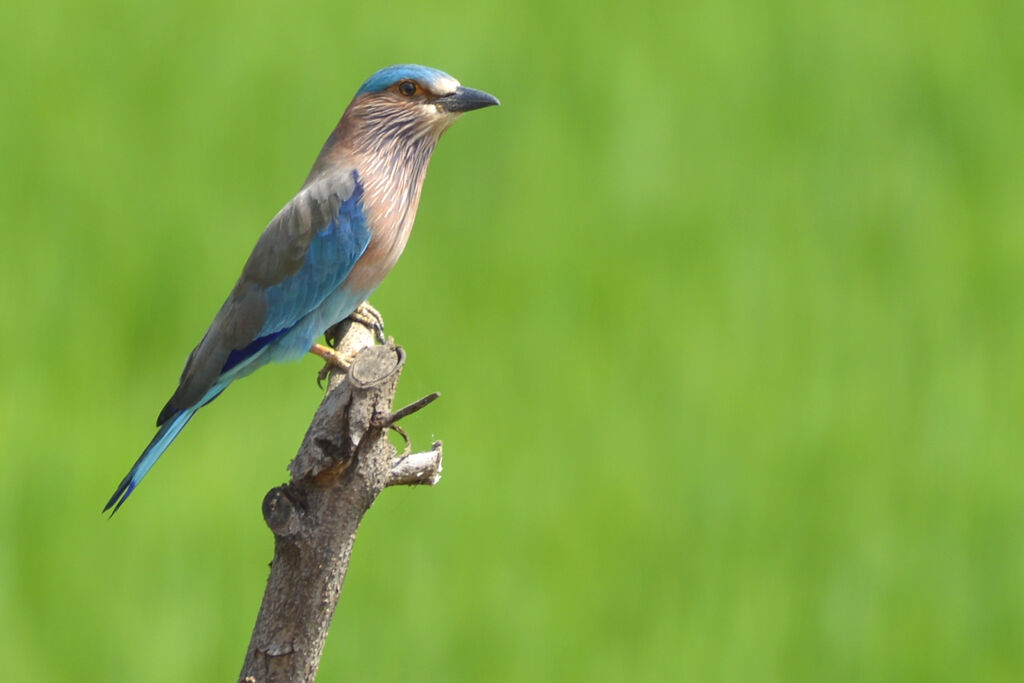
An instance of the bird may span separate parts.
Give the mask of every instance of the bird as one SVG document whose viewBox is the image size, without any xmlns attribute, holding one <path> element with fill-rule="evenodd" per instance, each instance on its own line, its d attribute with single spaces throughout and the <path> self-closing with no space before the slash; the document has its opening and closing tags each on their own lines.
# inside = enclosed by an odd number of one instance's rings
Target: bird
<svg viewBox="0 0 1024 683">
<path fill-rule="evenodd" d="M 157 417 L 157 432 L 103 508 L 114 515 L 198 410 L 219 396 L 231 383 L 269 363 L 294 360 L 310 351 L 337 363 L 333 350 L 314 343 L 318 336 L 353 313 L 381 283 L 404 250 L 415 219 L 427 166 L 440 136 L 465 112 L 501 104 L 496 96 L 465 86 L 444 71 L 414 64 L 398 64 L 378 70 L 362 84 L 327 139 L 298 193 L 278 212 L 259 237 L 237 281 L 202 338 L 188 356 L 177 388 Z"/>
</svg>

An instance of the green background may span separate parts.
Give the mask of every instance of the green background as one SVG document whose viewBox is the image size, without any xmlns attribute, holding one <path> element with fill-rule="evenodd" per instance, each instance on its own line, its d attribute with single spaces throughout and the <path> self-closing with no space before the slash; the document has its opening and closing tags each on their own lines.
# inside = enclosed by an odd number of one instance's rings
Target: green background
<svg viewBox="0 0 1024 683">
<path fill-rule="evenodd" d="M 235 386 L 194 421 L 112 522 L 99 509 L 152 434 L 154 419 L 262 228 L 295 191 L 358 84 L 382 65 L 411 61 L 436 66 L 501 98 L 503 106 L 466 115 L 441 141 L 428 176 L 416 228 L 404 258 L 373 299 L 409 356 L 399 402 L 439 389 L 443 399 L 403 424 L 421 449 L 438 437 L 446 443 L 445 477 L 437 489 L 387 490 L 364 522 L 321 667 L 321 681 L 661 681 L 1020 680 L 1024 667 L 1024 352 L 1024 4 L 1005 2 L 654 2 L 394 3 L 12 2 L 0 8 L 0 288 L 0 660 L 6 681 L 231 681 L 240 669 L 273 548 L 259 511 L 264 492 L 280 483 L 318 401 L 316 358 L 266 369 Z"/>
</svg>

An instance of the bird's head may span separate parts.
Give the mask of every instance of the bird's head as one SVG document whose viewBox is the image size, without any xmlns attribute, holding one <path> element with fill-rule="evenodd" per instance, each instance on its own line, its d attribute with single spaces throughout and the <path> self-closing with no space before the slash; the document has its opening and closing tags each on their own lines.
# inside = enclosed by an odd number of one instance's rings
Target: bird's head
<svg viewBox="0 0 1024 683">
<path fill-rule="evenodd" d="M 438 137 L 464 112 L 500 104 L 498 99 L 485 92 L 462 86 L 458 80 L 439 70 L 419 65 L 404 64 L 387 67 L 373 74 L 358 90 L 349 109 L 372 134 L 402 134 L 411 138 Z"/>
<path fill-rule="evenodd" d="M 462 113 L 499 104 L 497 98 L 485 92 L 462 86 L 456 79 L 439 70 L 423 66 L 406 64 L 387 67 L 373 74 L 360 88 L 326 143 L 307 179 L 307 184 L 333 169 L 356 167 L 370 195 L 389 196 L 396 192 L 410 192 L 417 197 L 430 156 L 440 136 Z"/>
</svg>

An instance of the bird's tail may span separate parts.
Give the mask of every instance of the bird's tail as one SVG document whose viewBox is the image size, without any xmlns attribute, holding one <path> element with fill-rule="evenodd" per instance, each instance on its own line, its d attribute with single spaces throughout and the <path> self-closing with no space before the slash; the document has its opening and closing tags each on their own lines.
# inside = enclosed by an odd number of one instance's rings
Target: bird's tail
<svg viewBox="0 0 1024 683">
<path fill-rule="evenodd" d="M 179 412 L 163 423 L 157 433 L 128 473 L 118 486 L 116 490 L 104 508 L 104 513 L 112 508 L 111 516 L 117 511 L 167 448 L 179 434 L 202 404 L 199 404 Z"/>
</svg>

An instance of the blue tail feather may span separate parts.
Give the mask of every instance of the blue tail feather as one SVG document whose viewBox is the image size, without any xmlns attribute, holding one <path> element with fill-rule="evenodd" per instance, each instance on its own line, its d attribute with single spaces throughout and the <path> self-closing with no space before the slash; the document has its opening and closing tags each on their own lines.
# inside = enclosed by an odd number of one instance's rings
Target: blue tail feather
<svg viewBox="0 0 1024 683">
<path fill-rule="evenodd" d="M 111 517 L 120 508 L 143 478 L 191 419 L 198 410 L 218 397 L 234 379 L 222 377 L 210 390 L 202 400 L 195 405 L 168 416 L 162 423 L 154 437 L 125 477 L 121 482 L 102 511 L 106 512 L 112 508 Z"/>
<path fill-rule="evenodd" d="M 103 510 L 105 512 L 113 508 L 111 515 L 115 514 L 138 484 L 190 420 L 200 406 L 196 405 L 180 412 L 164 422 L 153 439 L 129 472 L 121 482 Z"/>
</svg>

